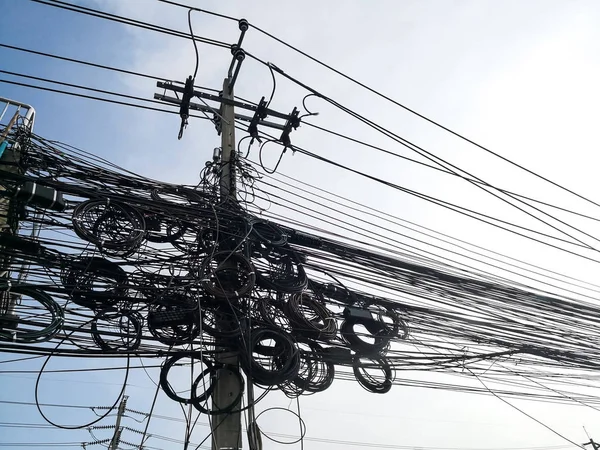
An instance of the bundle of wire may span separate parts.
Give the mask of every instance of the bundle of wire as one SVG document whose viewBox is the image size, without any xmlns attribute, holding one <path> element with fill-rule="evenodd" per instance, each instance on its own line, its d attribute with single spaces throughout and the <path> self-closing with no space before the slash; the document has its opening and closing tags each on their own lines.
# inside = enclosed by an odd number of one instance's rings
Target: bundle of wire
<svg viewBox="0 0 600 450">
<path fill-rule="evenodd" d="M 593 386 L 594 372 L 600 367 L 597 333 L 600 308 L 591 302 L 542 291 L 478 270 L 470 270 L 388 248 L 373 249 L 326 232 L 315 233 L 261 218 L 217 197 L 220 165 L 208 165 L 198 186 L 175 185 L 152 180 L 127 171 L 86 152 L 33 135 L 20 142 L 22 149 L 17 171 L 2 167 L 2 183 L 19 223 L 18 231 L 0 233 L 0 245 L 9 262 L 0 283 L 4 308 L 0 315 L 0 346 L 2 351 L 59 356 L 162 356 L 167 358 L 160 381 L 170 398 L 208 412 L 215 372 L 225 369 L 218 356 L 225 351 L 237 353 L 248 382 L 269 389 L 280 389 L 290 397 L 324 391 L 337 379 L 355 379 L 368 391 L 385 394 L 396 383 L 486 393 L 486 389 L 458 381 L 443 383 L 397 377 L 397 371 L 431 371 L 473 376 L 508 384 L 512 389 L 505 394 L 552 401 L 598 402 L 597 397 L 544 388 L 550 380 L 580 387 Z M 192 387 L 192 397 L 185 398 L 169 389 L 169 371 L 183 356 L 198 360 L 205 369 Z M 253 185 L 247 160 L 238 162 L 248 184 Z M 41 188 L 35 194 L 26 190 L 33 183 Z M 192 343 L 201 355 L 185 350 Z M 234 404 L 219 409 L 233 411 Z"/>
</svg>

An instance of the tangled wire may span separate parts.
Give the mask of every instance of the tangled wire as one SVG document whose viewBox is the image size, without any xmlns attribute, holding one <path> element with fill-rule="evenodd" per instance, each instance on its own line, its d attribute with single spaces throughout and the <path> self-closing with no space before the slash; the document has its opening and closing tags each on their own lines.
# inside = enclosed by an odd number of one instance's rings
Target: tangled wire
<svg viewBox="0 0 600 450">
<path fill-rule="evenodd" d="M 565 366 L 591 372 L 599 368 L 596 332 L 600 310 L 596 305 L 530 291 L 506 281 L 483 281 L 482 277 L 409 260 L 288 227 L 253 215 L 216 197 L 219 167 L 210 168 L 199 186 L 178 186 L 147 179 L 70 147 L 53 145 L 34 135 L 23 150 L 18 170 L 3 177 L 4 192 L 20 215 L 20 232 L 0 232 L 0 247 L 9 260 L 1 275 L 0 348 L 26 353 L 43 352 L 56 343 L 60 332 L 69 333 L 68 343 L 55 351 L 120 355 L 165 355 L 159 384 L 170 398 L 209 414 L 235 411 L 244 389 L 244 378 L 237 366 L 223 362 L 223 355 L 236 355 L 248 382 L 269 389 L 279 389 L 291 397 L 324 391 L 338 378 L 354 377 L 363 388 L 375 393 L 387 393 L 396 382 L 396 370 L 431 370 L 453 372 L 468 364 L 473 370 L 488 366 L 491 359 L 519 357 L 520 374 L 537 377 L 541 366 L 552 375 Z M 223 370 L 238 380 L 239 394 L 228 405 L 216 405 L 214 380 Z M 172 386 L 172 372 L 187 357 L 199 372 L 184 396 Z M 498 365 L 488 373 L 505 375 L 510 372 Z"/>
</svg>

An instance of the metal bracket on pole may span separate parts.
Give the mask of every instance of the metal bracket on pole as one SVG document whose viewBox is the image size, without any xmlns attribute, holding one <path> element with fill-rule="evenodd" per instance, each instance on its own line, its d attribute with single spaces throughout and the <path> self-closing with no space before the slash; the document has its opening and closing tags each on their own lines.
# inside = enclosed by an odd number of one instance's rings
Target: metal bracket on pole
<svg viewBox="0 0 600 450">
<path fill-rule="evenodd" d="M 260 139 L 258 133 L 258 125 L 266 118 L 268 114 L 266 109 L 267 103 L 264 96 L 263 96 L 260 101 L 253 117 L 248 128 L 248 132 L 252 138 L 258 140 L 260 143 Z"/>
<path fill-rule="evenodd" d="M 298 128 L 301 122 L 297 108 L 293 110 L 291 114 L 286 114 L 267 108 L 267 104 L 263 97 L 257 105 L 235 100 L 231 97 L 220 95 L 216 95 L 197 90 L 193 90 L 190 98 L 187 81 L 185 87 L 168 82 L 158 81 L 156 87 L 184 95 L 182 99 L 164 94 L 154 93 L 154 99 L 180 106 L 180 114 L 182 118 L 181 134 L 184 126 L 184 114 L 186 125 L 190 109 L 212 114 L 211 118 L 220 136 L 223 128 L 223 109 L 225 105 L 239 108 L 254 112 L 252 116 L 234 113 L 234 121 L 249 122 L 248 131 L 252 137 L 258 138 L 258 127 L 261 126 L 282 131 L 281 142 L 286 146 L 290 145 L 289 137 L 292 130 Z M 190 99 L 195 97 L 217 103 L 214 107 L 205 102 L 204 104 L 193 102 Z M 269 116 L 278 119 L 283 119 L 284 123 L 264 120 Z"/>
<path fill-rule="evenodd" d="M 181 123 L 180 130 L 178 135 L 178 139 L 182 138 L 184 130 L 187 126 L 188 122 L 190 105 L 190 101 L 193 95 L 194 89 L 193 90 L 194 79 L 190 75 L 186 80 L 184 89 L 183 93 L 183 97 L 180 104 L 180 111 Z"/>
<path fill-rule="evenodd" d="M 294 108 L 285 125 L 280 139 L 285 148 L 291 147 L 291 143 L 290 136 L 292 129 L 297 129 L 300 124 L 300 120 L 298 116 L 300 112 L 295 108 Z"/>
</svg>

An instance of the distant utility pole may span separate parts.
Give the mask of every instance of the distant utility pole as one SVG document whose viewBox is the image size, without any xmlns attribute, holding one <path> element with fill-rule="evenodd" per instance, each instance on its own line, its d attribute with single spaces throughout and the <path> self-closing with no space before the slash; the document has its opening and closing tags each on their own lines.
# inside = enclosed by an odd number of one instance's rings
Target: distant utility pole
<svg viewBox="0 0 600 450">
<path fill-rule="evenodd" d="M 118 409 L 115 427 L 115 431 L 112 438 L 109 446 L 109 450 L 118 450 L 118 446 L 120 442 L 121 438 L 122 429 L 120 424 L 124 413 L 125 413 L 128 396 L 124 395 L 121 401 Z"/>
</svg>

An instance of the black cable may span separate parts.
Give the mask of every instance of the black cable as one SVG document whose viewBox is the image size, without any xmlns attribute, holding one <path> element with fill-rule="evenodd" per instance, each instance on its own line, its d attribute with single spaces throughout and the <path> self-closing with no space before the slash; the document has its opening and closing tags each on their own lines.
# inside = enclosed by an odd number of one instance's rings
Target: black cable
<svg viewBox="0 0 600 450">
<path fill-rule="evenodd" d="M 18 362 L 26 360 L 37 359 L 41 358 L 43 356 L 32 356 L 30 357 L 19 358 L 15 359 L 7 360 L 0 361 L 0 364 L 5 363 L 9 363 Z"/>
<path fill-rule="evenodd" d="M 392 381 L 393 377 L 391 368 L 385 358 L 381 358 L 371 359 L 371 365 L 366 365 L 362 363 L 362 359 L 360 354 L 357 354 L 354 359 L 353 368 L 354 374 L 361 387 L 370 392 L 382 394 L 388 393 L 392 386 Z M 384 380 L 380 382 L 370 375 L 365 369 L 365 367 L 369 367 L 379 369 L 384 372 Z"/>
<path fill-rule="evenodd" d="M 112 21 L 120 23 L 166 34 L 181 38 L 190 39 L 190 36 L 180 31 L 133 19 L 82 6 L 56 0 L 29 0 L 33 2 L 66 10 Z M 225 48 L 231 47 L 227 43 L 207 38 L 195 37 L 194 40 L 207 44 Z"/>
<path fill-rule="evenodd" d="M 130 358 L 127 356 L 127 366 L 123 383 L 121 390 L 116 400 L 106 413 L 100 416 L 96 419 L 83 425 L 77 426 L 67 426 L 58 424 L 50 420 L 44 413 L 41 408 L 42 404 L 39 403 L 39 385 L 44 369 L 55 351 L 60 347 L 66 339 L 66 336 L 57 344 L 52 353 L 48 354 L 48 355 L 40 369 L 36 379 L 34 392 L 36 408 L 45 421 L 51 425 L 58 428 L 68 430 L 73 430 L 86 428 L 99 422 L 105 418 L 116 408 L 122 397 L 125 391 L 129 374 Z M 69 333 L 73 335 L 73 332 Z"/>
<path fill-rule="evenodd" d="M 327 158 L 320 156 L 296 146 L 292 146 L 293 150 L 329 164 L 393 188 L 412 195 L 416 195 L 417 197 L 483 222 L 520 236 L 551 247 L 583 258 L 595 262 L 600 262 L 594 259 L 558 246 L 507 228 L 493 223 L 481 218 L 470 215 L 476 212 L 467 208 L 459 207 L 457 205 L 434 198 L 400 186 L 382 179 L 365 173 L 336 162 Z M 588 248 L 574 242 L 568 241 L 528 229 L 526 230 L 562 241 L 569 244 L 581 247 Z M 480 213 L 475 213 L 492 220 L 492 217 L 484 215 Z M 518 225 L 511 224 L 513 227 Z M 454 209 L 457 207 L 461 209 Z"/>
<path fill-rule="evenodd" d="M 464 177 L 452 171 L 420 161 L 398 154 L 386 149 L 349 136 L 305 121 L 302 124 L 341 138 L 382 152 L 393 156 L 445 174 L 467 179 L 471 182 L 484 185 L 495 189 L 505 194 L 518 197 L 524 200 L 530 201 L 581 217 L 595 221 L 600 221 L 599 218 L 577 212 L 567 208 L 559 206 L 527 196 L 505 189 L 493 186 L 485 182 L 472 178 Z"/>
<path fill-rule="evenodd" d="M 26 78 L 38 81 L 64 86 L 110 95 L 151 103 L 164 105 L 164 103 L 160 101 L 116 92 L 94 88 L 86 86 L 65 82 L 19 73 L 4 70 L 0 70 L 0 73 L 2 73 L 18 77 Z"/>
<path fill-rule="evenodd" d="M 88 368 L 70 369 L 65 369 L 45 370 L 44 373 L 79 373 L 100 371 L 127 370 L 127 366 L 113 366 L 109 367 Z M 18 374 L 38 374 L 40 370 L 0 370 L 0 373 L 5 374 L 11 373 Z M 141 366 L 129 366 L 129 370 L 138 369 L 158 368 L 163 367 L 159 365 L 147 366 Z M 39 356 L 35 358 L 42 357 Z"/>
<path fill-rule="evenodd" d="M 194 73 L 192 77 L 194 81 L 196 78 L 199 66 L 199 54 L 198 49 L 195 38 L 194 37 L 193 29 L 191 21 L 191 13 L 193 9 L 190 8 L 188 11 L 188 22 L 190 34 L 194 47 L 196 59 L 196 61 Z"/>
<path fill-rule="evenodd" d="M 255 422 L 265 413 L 269 411 L 278 410 L 290 413 L 296 416 L 300 423 L 300 437 L 293 441 L 284 441 L 278 440 L 273 438 L 267 434 L 259 427 L 258 428 L 261 434 L 270 440 L 276 443 L 284 445 L 291 445 L 300 442 L 302 442 L 306 434 L 307 427 L 300 414 L 288 409 L 280 407 L 271 407 L 261 411 L 257 416 L 256 414 Z"/>
<path fill-rule="evenodd" d="M 170 83 L 185 84 L 178 81 L 171 80 L 167 77 L 162 77 L 143 73 L 107 65 L 95 63 L 78 59 L 62 56 L 50 53 L 33 50 L 6 44 L 0 43 L 0 47 L 36 55 L 69 62 L 116 72 L 154 80 L 154 81 L 161 80 L 169 81 Z M 193 88 L 217 92 L 220 90 L 196 85 Z"/>
<path fill-rule="evenodd" d="M 288 148 L 284 146 L 284 147 L 281 152 L 277 162 L 275 166 L 272 170 L 266 168 L 264 164 L 262 159 L 262 155 L 263 149 L 265 145 L 271 142 L 276 142 L 276 140 L 274 139 L 269 139 L 262 143 L 259 149 L 259 158 L 260 164 L 264 171 L 269 174 L 275 174 L 282 160 L 283 156 L 286 152 Z"/>
<path fill-rule="evenodd" d="M 18 82 L 0 79 L 0 83 L 4 83 L 19 86 L 51 92 L 67 95 L 115 104 L 149 110 L 172 114 L 178 114 L 177 111 L 166 110 L 152 107 L 119 101 L 100 97 L 96 97 L 83 94 L 59 90 L 46 87 L 31 85 Z M 206 119 L 205 117 L 196 115 L 189 115 L 192 117 Z M 113 93 L 111 95 L 120 95 L 122 94 Z M 145 101 L 149 101 L 147 98 Z"/>
<path fill-rule="evenodd" d="M 270 66 L 269 68 L 272 79 L 272 86 L 273 84 L 272 90 L 266 105 L 265 108 L 269 108 L 270 105 L 274 97 L 277 88 L 276 79 L 273 69 Z"/>
<path fill-rule="evenodd" d="M 589 249 L 596 250 L 588 244 L 554 225 L 551 224 L 525 209 L 512 203 L 498 194 L 486 189 L 487 183 L 455 165 L 450 163 L 419 146 L 394 133 L 370 120 L 358 113 L 342 105 L 336 101 L 322 94 L 276 67 L 248 53 L 249 56 L 260 62 L 268 67 L 273 67 L 281 75 L 350 115 L 397 142 L 431 161 L 453 172 L 460 177 L 474 186 L 490 194 L 500 200 L 508 204 L 529 216 L 573 239 Z M 509 194 L 505 194 L 510 197 L 551 218 L 562 224 L 567 226 L 595 240 L 600 242 L 600 239 L 573 226 L 526 202 Z M 462 172 L 468 176 L 461 175 L 454 170 Z M 494 186 L 489 185 L 492 189 L 496 190 Z M 475 181 L 470 181 L 472 177 Z M 448 169 L 448 166 L 453 168 Z"/>
<path fill-rule="evenodd" d="M 190 9 L 199 12 L 226 19 L 233 21 L 239 21 L 236 18 L 222 14 L 207 10 L 196 8 L 195 7 Z M 189 5 L 186 5 L 169 0 L 157 0 L 160 2 L 176 6 L 182 7 L 189 8 Z"/>
<path fill-rule="evenodd" d="M 265 35 L 320 65 L 330 70 L 357 85 L 422 119 L 455 136 L 483 150 L 524 171 L 582 199 L 599 207 L 600 204 L 585 197 L 519 164 L 483 146 L 455 131 L 402 104 L 388 96 L 344 73 L 288 43 L 255 25 L 250 24 L 250 26 Z"/>
<path fill-rule="evenodd" d="M 490 389 L 474 372 L 467 368 L 467 369 L 483 386 L 487 390 L 495 397 L 515 410 L 541 425 L 548 430 L 562 439 L 579 448 L 585 449 L 585 447 L 573 441 L 539 420 L 527 413 L 523 410 L 509 402 Z"/>
<path fill-rule="evenodd" d="M 534 268 L 543 270 L 554 275 L 560 275 L 566 278 L 593 286 L 600 287 L 585 281 L 564 275 L 558 272 L 543 268 L 509 256 L 450 236 L 435 230 L 384 212 L 364 204 L 333 193 L 313 185 L 309 184 L 302 180 L 280 173 L 278 174 L 294 183 L 291 184 L 273 177 L 274 180 L 287 186 L 292 187 L 303 192 L 308 193 L 320 199 L 316 201 L 327 200 L 341 206 L 346 206 L 337 200 L 329 200 L 325 197 L 311 192 L 297 186 L 302 185 L 344 201 L 363 208 L 369 212 L 364 213 L 372 216 L 376 213 L 381 215 L 381 219 L 393 224 L 401 226 L 430 238 L 452 245 L 481 256 L 486 256 L 481 253 L 469 250 L 462 246 L 453 242 L 455 241 L 461 244 L 467 244 L 473 247 Z M 427 233 L 404 225 L 405 223 L 434 234 Z M 358 208 L 347 206 L 349 208 L 362 213 Z M 491 258 L 495 261 L 501 262 L 500 259 Z M 437 235 L 441 236 L 445 239 L 435 236 Z M 531 271 L 531 268 L 526 270 Z"/>
</svg>

